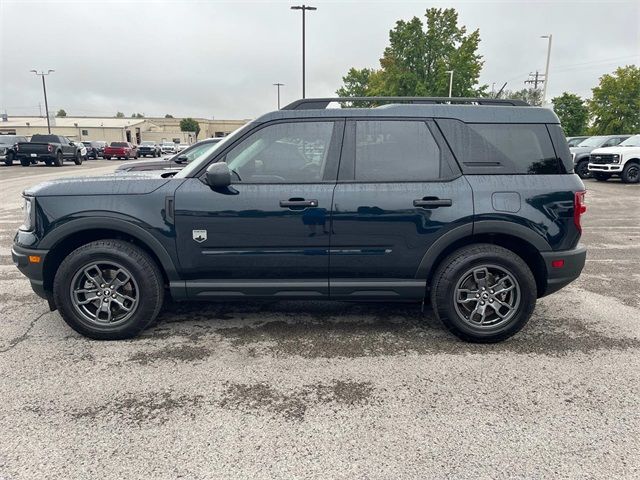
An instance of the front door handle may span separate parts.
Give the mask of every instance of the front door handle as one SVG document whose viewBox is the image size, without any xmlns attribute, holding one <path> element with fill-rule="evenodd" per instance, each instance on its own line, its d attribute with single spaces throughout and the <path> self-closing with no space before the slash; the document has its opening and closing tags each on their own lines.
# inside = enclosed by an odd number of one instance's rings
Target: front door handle
<svg viewBox="0 0 640 480">
<path fill-rule="evenodd" d="M 442 207 L 447 207 L 452 206 L 452 199 L 440 199 L 436 197 L 425 197 L 421 199 L 417 199 L 413 201 L 413 206 L 428 209 L 432 209 Z"/>
<path fill-rule="evenodd" d="M 288 200 L 281 200 L 279 203 L 280 207 L 293 209 L 314 208 L 318 206 L 318 200 L 314 199 L 307 200 L 303 198 L 292 198 Z"/>
</svg>

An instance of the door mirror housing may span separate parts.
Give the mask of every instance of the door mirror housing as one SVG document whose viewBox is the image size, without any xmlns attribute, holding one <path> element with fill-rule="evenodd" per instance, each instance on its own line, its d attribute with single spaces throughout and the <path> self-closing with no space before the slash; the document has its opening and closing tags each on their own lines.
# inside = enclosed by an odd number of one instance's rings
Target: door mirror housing
<svg viewBox="0 0 640 480">
<path fill-rule="evenodd" d="M 177 163 L 181 164 L 189 162 L 188 161 L 188 157 L 185 155 L 180 155 L 174 160 L 176 164 Z"/>
<path fill-rule="evenodd" d="M 231 172 L 226 162 L 217 162 L 209 166 L 206 171 L 205 176 L 206 183 L 212 188 L 224 188 L 228 187 L 231 183 Z"/>
</svg>

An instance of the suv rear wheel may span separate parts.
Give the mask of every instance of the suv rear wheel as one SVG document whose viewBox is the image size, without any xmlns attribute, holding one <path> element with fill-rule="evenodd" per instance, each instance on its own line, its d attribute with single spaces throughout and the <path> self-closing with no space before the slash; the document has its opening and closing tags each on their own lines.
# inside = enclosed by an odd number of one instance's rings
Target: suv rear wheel
<svg viewBox="0 0 640 480">
<path fill-rule="evenodd" d="M 104 340 L 114 340 L 134 337 L 154 321 L 162 306 L 164 294 L 163 278 L 157 266 L 147 253 L 128 242 L 117 240 L 98 240 L 80 247 L 67 256 L 60 266 L 55 276 L 53 288 L 54 301 L 66 323 L 77 332 L 90 338 Z"/>
<path fill-rule="evenodd" d="M 528 321 L 535 306 L 537 295 L 537 287 L 532 273 L 524 261 L 510 250 L 492 244 L 477 244 L 462 248 L 451 254 L 440 264 L 432 282 L 431 301 L 436 315 L 450 331 L 461 339 L 469 342 L 490 343 L 501 341 L 510 337 L 519 331 Z"/>
<path fill-rule="evenodd" d="M 55 158 L 53 164 L 58 167 L 62 166 L 64 161 L 63 154 L 61 151 L 57 152 L 57 153 Z"/>
</svg>

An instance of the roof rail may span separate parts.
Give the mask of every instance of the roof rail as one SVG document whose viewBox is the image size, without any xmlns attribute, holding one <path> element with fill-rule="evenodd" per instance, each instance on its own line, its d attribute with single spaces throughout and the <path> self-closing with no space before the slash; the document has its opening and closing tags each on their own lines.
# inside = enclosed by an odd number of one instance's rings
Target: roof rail
<svg viewBox="0 0 640 480">
<path fill-rule="evenodd" d="M 461 104 L 486 105 L 531 106 L 523 100 L 508 99 L 457 97 L 405 97 L 383 96 L 372 96 L 370 97 L 346 97 L 324 98 L 309 98 L 297 100 L 283 107 L 283 110 L 325 109 L 332 102 L 344 103 L 357 101 L 391 103 L 426 104 Z"/>
</svg>

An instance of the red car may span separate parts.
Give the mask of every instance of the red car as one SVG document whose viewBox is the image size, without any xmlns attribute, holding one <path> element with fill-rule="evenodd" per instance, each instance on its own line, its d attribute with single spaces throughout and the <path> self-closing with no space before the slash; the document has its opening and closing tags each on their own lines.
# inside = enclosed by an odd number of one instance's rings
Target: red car
<svg viewBox="0 0 640 480">
<path fill-rule="evenodd" d="M 110 145 L 105 147 L 103 154 L 103 158 L 108 160 L 112 158 L 122 158 L 127 159 L 133 158 L 137 159 L 139 155 L 138 154 L 137 146 L 134 145 L 128 142 L 112 142 Z"/>
</svg>

